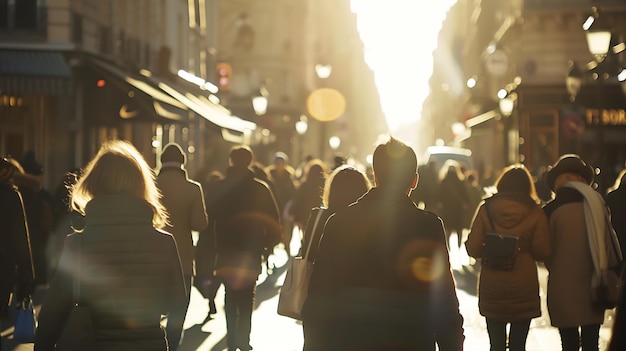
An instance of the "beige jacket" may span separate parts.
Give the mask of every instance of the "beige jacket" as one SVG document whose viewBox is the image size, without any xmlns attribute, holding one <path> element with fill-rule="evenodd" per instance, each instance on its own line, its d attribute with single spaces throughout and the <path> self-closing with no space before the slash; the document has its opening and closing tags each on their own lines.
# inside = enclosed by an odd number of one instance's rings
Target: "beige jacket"
<svg viewBox="0 0 626 351">
<path fill-rule="evenodd" d="M 193 263 L 194 257 L 194 249 L 192 237 L 192 231 L 200 231 L 206 228 L 208 221 L 202 188 L 200 184 L 188 178 L 185 170 L 178 168 L 168 168 L 162 168 L 157 178 L 157 184 L 163 195 L 162 202 L 166 208 L 169 214 L 169 221 L 171 225 L 163 229 L 173 235 L 176 241 L 184 273 L 186 276 L 195 275 Z"/>
</svg>

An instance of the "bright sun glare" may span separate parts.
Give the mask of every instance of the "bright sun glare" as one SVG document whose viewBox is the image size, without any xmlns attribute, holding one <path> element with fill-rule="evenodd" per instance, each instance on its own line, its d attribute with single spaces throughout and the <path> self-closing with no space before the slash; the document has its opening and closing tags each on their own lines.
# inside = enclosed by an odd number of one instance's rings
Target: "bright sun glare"
<svg viewBox="0 0 626 351">
<path fill-rule="evenodd" d="M 352 11 L 357 14 L 358 30 L 365 47 L 365 60 L 374 73 L 383 111 L 391 133 L 398 133 L 403 126 L 417 122 L 421 117 L 423 103 L 429 93 L 428 81 L 432 73 L 433 52 L 437 46 L 438 34 L 447 13 L 456 0 L 439 0 L 429 2 L 426 7 L 422 1 L 410 0 L 351 0 Z"/>
</svg>

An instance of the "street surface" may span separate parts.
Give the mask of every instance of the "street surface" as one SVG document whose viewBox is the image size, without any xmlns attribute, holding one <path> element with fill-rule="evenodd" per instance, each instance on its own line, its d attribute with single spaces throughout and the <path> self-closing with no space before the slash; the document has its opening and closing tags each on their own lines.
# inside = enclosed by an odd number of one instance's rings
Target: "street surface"
<svg viewBox="0 0 626 351">
<path fill-rule="evenodd" d="M 287 261 L 287 253 L 280 248 L 275 250 L 275 255 L 270 257 L 270 266 L 276 266 L 272 274 L 268 276 L 265 269 L 259 279 L 256 298 L 256 308 L 253 314 L 251 339 L 251 343 L 255 351 L 301 351 L 303 343 L 302 326 L 300 322 L 277 314 L 278 293 L 285 276 L 285 265 Z M 214 319 L 202 324 L 208 312 L 208 304 L 194 287 L 192 292 L 190 305 L 184 328 L 185 332 L 183 342 L 178 351 L 226 351 L 226 326 L 223 305 L 223 287 L 219 290 L 217 300 L 217 313 Z M 451 258 L 457 284 L 457 290 L 464 322 L 466 340 L 464 349 L 472 351 L 489 350 L 489 342 L 484 319 L 478 312 L 477 299 L 475 295 L 476 276 L 463 268 L 470 261 L 466 254 L 451 246 Z M 545 299 L 546 278 L 547 274 L 545 268 L 540 268 L 540 278 L 542 285 L 542 296 L 543 316 L 532 321 L 527 343 L 527 351 L 557 351 L 561 349 L 558 331 L 550 325 Z M 3 325 L 2 332 L 2 350 L 28 351 L 33 349 L 33 344 L 15 344 L 12 339 L 12 327 Z M 600 351 L 605 350 L 611 331 L 613 311 L 608 311 L 605 323 L 601 329 Z M 36 304 L 40 303 L 46 289 L 40 289 L 35 296 Z M 456 239 L 453 235 L 450 243 L 456 243 Z M 297 247 L 292 246 L 292 252 L 297 252 Z"/>
</svg>

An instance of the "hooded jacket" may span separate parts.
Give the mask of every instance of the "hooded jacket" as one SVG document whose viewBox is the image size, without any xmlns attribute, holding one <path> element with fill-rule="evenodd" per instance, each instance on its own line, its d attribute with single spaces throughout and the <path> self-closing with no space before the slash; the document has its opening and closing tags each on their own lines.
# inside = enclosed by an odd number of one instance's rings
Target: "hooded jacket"
<svg viewBox="0 0 626 351">
<path fill-rule="evenodd" d="M 541 312 L 538 275 L 536 261 L 542 262 L 550 258 L 551 250 L 548 222 L 546 216 L 539 205 L 534 202 L 530 197 L 525 197 L 515 194 L 498 193 L 484 201 L 480 206 L 476 214 L 467 240 L 465 244 L 468 254 L 479 260 L 483 254 L 483 245 L 487 232 L 493 232 L 518 236 L 519 249 L 513 270 L 507 271 L 493 269 L 483 266 L 480 273 L 478 291 L 480 314 L 486 317 L 501 321 L 514 321 L 535 318 L 541 316 Z M 491 218 L 494 228 L 490 222 L 489 215 Z"/>
</svg>

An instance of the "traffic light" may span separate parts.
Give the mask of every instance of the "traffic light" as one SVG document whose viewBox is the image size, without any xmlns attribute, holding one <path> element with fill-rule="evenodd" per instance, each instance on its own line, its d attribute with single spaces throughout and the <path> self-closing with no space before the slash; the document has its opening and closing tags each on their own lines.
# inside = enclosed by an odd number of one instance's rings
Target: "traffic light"
<svg viewBox="0 0 626 351">
<path fill-rule="evenodd" d="M 221 62 L 216 65 L 217 81 L 217 85 L 220 90 L 225 91 L 229 91 L 231 87 L 231 82 L 232 68 L 230 64 L 226 62 Z"/>
</svg>

